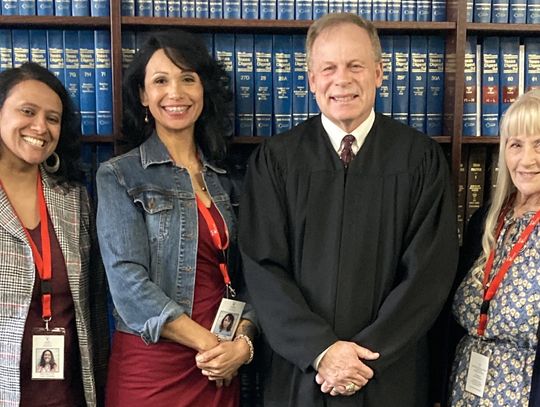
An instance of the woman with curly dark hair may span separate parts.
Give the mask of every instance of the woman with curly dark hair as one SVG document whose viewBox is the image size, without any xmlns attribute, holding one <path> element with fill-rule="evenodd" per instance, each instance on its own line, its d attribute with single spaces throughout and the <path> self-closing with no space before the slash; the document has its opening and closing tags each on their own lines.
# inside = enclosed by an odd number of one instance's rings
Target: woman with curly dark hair
<svg viewBox="0 0 540 407">
<path fill-rule="evenodd" d="M 27 63 L 0 73 L 0 338 L 0 396 L 1 404 L 38 407 L 46 405 L 97 406 L 104 389 L 108 351 L 108 335 L 105 276 L 98 252 L 93 215 L 78 163 L 80 144 L 80 120 L 63 85 L 51 72 L 35 63 Z M 34 353 L 45 347 L 51 331 L 62 335 L 54 336 L 58 374 L 54 378 L 63 380 L 35 380 L 36 364 Z"/>
<path fill-rule="evenodd" d="M 51 350 L 47 349 L 42 352 L 39 363 L 37 367 L 37 373 L 58 372 L 59 370 L 58 364 L 55 361 L 54 356 Z"/>
<path fill-rule="evenodd" d="M 237 406 L 239 402 L 239 381 L 236 375 L 240 366 L 252 360 L 254 324 L 249 320 L 253 318 L 248 305 L 232 341 L 220 341 L 210 330 L 223 298 L 233 285 L 241 295 L 239 269 L 230 261 L 235 257 L 236 230 L 228 173 L 220 166 L 226 157 L 227 137 L 230 133 L 230 85 L 225 70 L 210 57 L 203 42 L 193 35 L 177 30 L 150 35 L 127 70 L 123 87 L 124 101 L 123 135 L 130 151 L 103 164 L 97 173 L 98 201 L 98 233 L 116 314 L 117 328 L 114 338 L 108 378 L 107 406 Z"/>
</svg>

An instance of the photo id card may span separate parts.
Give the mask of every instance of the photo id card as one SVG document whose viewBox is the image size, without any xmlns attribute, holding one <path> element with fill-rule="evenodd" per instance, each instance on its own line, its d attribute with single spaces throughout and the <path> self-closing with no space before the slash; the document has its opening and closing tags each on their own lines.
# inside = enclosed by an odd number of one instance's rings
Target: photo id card
<svg viewBox="0 0 540 407">
<path fill-rule="evenodd" d="M 465 390 L 479 397 L 483 397 L 483 395 L 486 383 L 489 364 L 489 357 L 475 351 L 471 351 L 471 354 L 468 371 L 466 379 L 466 383 Z"/>
<path fill-rule="evenodd" d="M 245 304 L 244 302 L 223 298 L 213 323 L 211 332 L 217 335 L 220 340 L 227 341 L 232 340 L 239 323 Z"/>
<path fill-rule="evenodd" d="M 51 330 L 47 330 L 42 328 L 34 328 L 32 338 L 32 380 L 64 380 L 64 361 L 65 339 L 65 330 L 62 328 L 56 328 Z"/>
</svg>

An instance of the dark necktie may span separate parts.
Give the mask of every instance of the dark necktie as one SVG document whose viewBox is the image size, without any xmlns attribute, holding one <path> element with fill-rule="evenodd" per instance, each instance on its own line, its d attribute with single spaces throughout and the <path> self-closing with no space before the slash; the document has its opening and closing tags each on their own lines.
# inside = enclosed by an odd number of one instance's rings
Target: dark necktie
<svg viewBox="0 0 540 407">
<path fill-rule="evenodd" d="M 352 149 L 352 145 L 355 140 L 354 136 L 350 135 L 346 135 L 342 140 L 341 145 L 341 149 L 340 158 L 342 161 L 345 167 L 347 167 L 352 160 L 355 156 L 355 155 Z"/>
</svg>

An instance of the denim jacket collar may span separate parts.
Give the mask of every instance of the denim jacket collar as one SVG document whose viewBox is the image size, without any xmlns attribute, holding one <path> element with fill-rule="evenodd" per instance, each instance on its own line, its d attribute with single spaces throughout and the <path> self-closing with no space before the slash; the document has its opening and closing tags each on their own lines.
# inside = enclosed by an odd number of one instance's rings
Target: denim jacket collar
<svg viewBox="0 0 540 407">
<path fill-rule="evenodd" d="M 166 147 L 154 131 L 152 135 L 140 146 L 141 166 L 146 169 L 150 165 L 158 164 L 173 163 L 173 161 Z M 198 147 L 198 152 L 204 169 L 208 168 L 219 174 L 226 174 L 228 171 L 216 166 L 208 161 L 207 160 L 201 150 Z"/>
</svg>

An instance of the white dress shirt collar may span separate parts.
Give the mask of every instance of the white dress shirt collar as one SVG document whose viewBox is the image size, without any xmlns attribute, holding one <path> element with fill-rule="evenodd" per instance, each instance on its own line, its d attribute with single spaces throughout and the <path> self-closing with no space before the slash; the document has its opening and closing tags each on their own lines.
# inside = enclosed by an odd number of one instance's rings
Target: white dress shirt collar
<svg viewBox="0 0 540 407">
<path fill-rule="evenodd" d="M 345 135 L 352 134 L 356 140 L 352 145 L 352 149 L 355 155 L 356 155 L 362 146 L 367 136 L 373 125 L 375 118 L 375 111 L 372 109 L 368 118 L 350 133 L 344 131 L 323 114 L 321 114 L 321 119 L 324 130 L 326 131 L 335 150 L 339 155 L 342 140 Z"/>
</svg>

